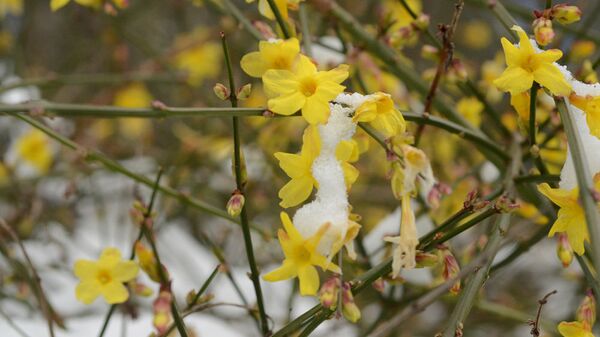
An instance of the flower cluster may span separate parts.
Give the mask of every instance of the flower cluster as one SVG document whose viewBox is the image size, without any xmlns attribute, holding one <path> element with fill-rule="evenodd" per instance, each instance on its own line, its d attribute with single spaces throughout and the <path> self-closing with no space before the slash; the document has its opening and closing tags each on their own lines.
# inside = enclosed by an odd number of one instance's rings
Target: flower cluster
<svg viewBox="0 0 600 337">
<path fill-rule="evenodd" d="M 399 153 L 394 161 L 393 191 L 401 202 L 402 220 L 400 236 L 385 239 L 397 245 L 394 255 L 394 269 L 393 274 L 397 276 L 401 268 L 415 268 L 416 248 L 418 244 L 415 218 L 409 201 L 416 191 L 415 181 L 427 181 L 424 188 L 428 193 L 434 182 L 431 167 L 425 153 L 405 143 L 406 122 L 388 93 L 380 92 L 364 95 L 357 93 L 344 93 L 345 87 L 342 83 L 349 77 L 348 66 L 343 64 L 329 70 L 322 70 L 307 56 L 301 53 L 299 42 L 295 37 L 285 40 L 273 39 L 260 42 L 258 50 L 245 55 L 241 60 L 241 67 L 249 76 L 261 78 L 267 98 L 267 108 L 274 113 L 284 115 L 300 113 L 308 124 L 303 134 L 303 143 L 299 153 L 276 152 L 274 155 L 283 171 L 290 177 L 290 181 L 282 187 L 279 193 L 281 207 L 286 208 L 302 205 L 291 219 L 285 212 L 280 215 L 285 231 L 280 230 L 278 235 L 285 257 L 282 265 L 264 276 L 267 281 L 277 281 L 298 277 L 300 281 L 300 291 L 302 295 L 316 295 L 319 288 L 319 277 L 315 265 L 326 271 L 341 272 L 340 267 L 330 261 L 344 246 L 351 258 L 356 258 L 352 242 L 361 227 L 354 219 L 348 199 L 348 192 L 360 174 L 353 164 L 359 159 L 361 147 L 355 137 L 358 123 L 364 123 L 376 130 L 393 144 L 391 151 Z M 316 191 L 313 201 L 303 204 Z"/>
</svg>

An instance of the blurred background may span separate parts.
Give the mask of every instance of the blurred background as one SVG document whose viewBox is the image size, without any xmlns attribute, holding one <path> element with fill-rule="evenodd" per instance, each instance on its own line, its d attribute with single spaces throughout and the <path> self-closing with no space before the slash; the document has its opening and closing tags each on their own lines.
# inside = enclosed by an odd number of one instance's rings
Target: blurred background
<svg viewBox="0 0 600 337">
<path fill-rule="evenodd" d="M 258 80 L 243 74 L 238 59 L 257 48 L 257 41 L 231 14 L 234 8 L 264 33 L 276 25 L 259 13 L 256 2 L 209 0 L 130 0 L 127 8 L 92 8 L 73 1 L 54 13 L 46 0 L 0 0 L 0 104 L 16 104 L 40 99 L 50 102 L 144 108 L 156 101 L 175 107 L 225 107 L 229 104 L 218 99 L 212 89 L 216 82 L 227 83 L 219 32 L 226 32 L 238 85 L 253 83 L 252 95 L 241 104 L 248 107 L 264 107 L 266 101 Z M 109 306 L 99 301 L 88 307 L 76 301 L 74 291 L 77 280 L 71 271 L 75 259 L 96 258 L 104 247 L 115 246 L 127 254 L 138 230 L 130 215 L 134 200 L 148 201 L 150 188 L 85 157 L 84 153 L 67 148 L 14 117 L 0 114 L 0 216 L 18 233 L 37 268 L 50 302 L 66 328 L 58 330 L 57 336 L 97 335 Z M 230 118 L 191 117 L 156 119 L 44 118 L 44 122 L 65 137 L 88 149 L 97 150 L 139 176 L 154 179 L 160 166 L 165 170 L 162 183 L 185 195 L 223 210 L 236 185 L 231 172 L 232 134 Z M 248 311 L 255 304 L 240 227 L 223 218 L 215 217 L 189 202 L 159 193 L 155 222 L 158 244 L 173 280 L 173 290 L 182 303 L 188 290 L 199 288 L 219 262 L 227 266 L 208 290 L 219 305 L 186 318 L 197 336 L 254 336 L 259 334 Z M 528 336 L 527 319 L 534 318 L 539 298 L 555 288 L 558 292 L 544 308 L 543 319 L 552 330 L 558 321 L 571 318 L 586 289 L 578 266 L 564 268 L 556 255 L 556 240 L 544 238 L 524 255 L 494 271 L 465 327 L 466 336 Z M 490 84 L 505 68 L 499 40 L 508 33 L 482 1 L 467 1 L 455 37 L 455 58 L 461 60 L 441 84 L 453 98 L 458 111 L 502 145 L 509 139 L 488 126 L 496 122 L 483 113 L 479 102 L 458 90 L 467 78 L 500 113 L 501 122 L 507 130 L 519 130 L 521 124 L 505 96 Z M 282 255 L 276 240 L 269 240 L 280 226 L 278 190 L 288 181 L 272 153 L 299 151 L 305 123 L 301 118 L 247 117 L 241 121 L 243 149 L 249 176 L 247 203 L 251 219 L 262 230 L 254 232 L 255 251 L 261 271 L 269 271 L 280 263 Z M 389 184 L 389 167 L 384 151 L 364 133 L 357 134 L 362 146 L 372 148 L 355 163 L 361 174 L 350 195 L 354 213 L 360 214 L 363 228 L 359 244 L 369 257 L 346 265 L 348 278 L 359 275 L 391 253 L 381 237 L 397 231 L 400 214 Z M 437 129 L 427 128 L 419 145 L 430 157 L 437 177 L 453 189 L 436 210 L 419 209 L 418 226 L 421 235 L 460 209 L 469 191 L 491 192 L 499 173 L 470 143 Z M 342 63 L 350 64 L 370 91 L 390 92 L 399 108 L 421 113 L 424 101 L 390 73 L 317 9 L 307 5 L 314 60 L 324 69 Z M 0 336 L 45 336 L 48 330 L 24 274 L 22 253 L 1 234 L 0 243 Z M 427 46 L 432 44 L 425 34 L 398 43 L 393 33 L 410 24 L 410 17 L 398 1 L 337 1 L 372 32 L 388 42 L 428 81 L 433 77 L 437 63 Z M 381 295 L 374 288 L 356 297 L 364 317 L 356 325 L 333 319 L 317 329 L 314 336 L 364 336 L 380 315 L 391 315 L 405 306 L 407 300 L 442 281 L 440 268 L 420 269 L 403 274 L 404 282 L 387 283 Z M 551 46 L 562 49 L 566 55 L 559 61 L 583 78 L 596 75 L 591 67 L 600 37 L 597 25 L 600 1 L 571 1 L 582 9 L 582 22 L 569 26 L 555 26 L 557 37 Z M 276 330 L 317 303 L 317 299 L 299 297 L 293 281 L 263 284 L 267 311 Z M 152 297 L 137 296 L 117 311 L 106 336 L 138 336 L 152 333 Z M 400 326 L 391 336 L 431 336 L 440 330 L 456 299 L 450 294 Z M 514 243 L 504 247 L 497 258 L 497 264 L 511 254 L 516 244 L 548 230 L 548 220 L 532 206 L 523 206 L 509 234 Z M 432 17 L 429 30 L 435 34 L 437 24 L 450 22 L 454 1 L 412 0 L 411 7 Z M 485 226 L 479 226 L 452 241 L 452 249 L 462 266 L 480 249 Z M 559 172 L 565 157 L 566 144 L 561 130 L 541 148 L 553 174 Z M 534 9 L 543 9 L 544 1 L 501 1 L 529 32 Z M 538 118 L 549 130 L 559 125 L 551 104 L 540 103 Z M 350 90 L 362 91 L 356 76 L 345 83 Z M 156 286 L 143 276 L 139 279 L 156 293 Z M 296 10 L 289 13 L 297 21 Z"/>
</svg>

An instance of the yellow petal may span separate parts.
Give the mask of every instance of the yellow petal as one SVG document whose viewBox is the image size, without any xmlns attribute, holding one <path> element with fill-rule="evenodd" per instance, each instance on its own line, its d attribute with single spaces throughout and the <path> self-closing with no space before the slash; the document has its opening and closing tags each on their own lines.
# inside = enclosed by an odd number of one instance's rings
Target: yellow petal
<svg viewBox="0 0 600 337">
<path fill-rule="evenodd" d="M 55 11 L 65 6 L 70 0 L 51 0 L 50 5 L 51 10 L 54 11 Z"/>
<path fill-rule="evenodd" d="M 526 91 L 518 94 L 511 95 L 511 99 L 510 103 L 516 111 L 521 119 L 524 121 L 528 121 L 530 112 L 530 93 Z"/>
<path fill-rule="evenodd" d="M 294 178 L 281 188 L 278 195 L 281 199 L 280 206 L 284 208 L 293 207 L 301 203 L 307 199 L 310 195 L 312 191 L 313 187 L 313 178 L 310 176 L 301 176 L 303 177 Z"/>
<path fill-rule="evenodd" d="M 325 82 L 320 82 L 313 97 L 318 97 L 319 100 L 326 101 L 331 101 L 341 93 L 342 93 L 345 87 L 332 81 L 323 81 Z"/>
<path fill-rule="evenodd" d="M 268 106 L 269 110 L 282 115 L 291 115 L 300 110 L 304 106 L 307 99 L 303 94 L 298 91 L 295 91 L 288 94 L 283 94 L 276 98 L 272 98 L 268 100 Z"/>
<path fill-rule="evenodd" d="M 112 272 L 114 279 L 120 282 L 127 282 L 133 279 L 138 275 L 139 269 L 138 265 L 132 261 L 121 261 L 113 268 Z"/>
<path fill-rule="evenodd" d="M 310 174 L 310 167 L 307 168 L 301 156 L 299 155 L 281 152 L 274 153 L 275 158 L 279 160 L 279 165 L 286 174 L 291 178 L 297 178 L 303 175 Z"/>
<path fill-rule="evenodd" d="M 302 109 L 302 114 L 306 121 L 311 124 L 321 124 L 327 122 L 330 113 L 328 101 L 317 98 L 315 94 L 307 99 Z"/>
<path fill-rule="evenodd" d="M 101 286 L 100 289 L 102 295 L 107 303 L 112 304 L 122 303 L 128 300 L 129 294 L 126 287 L 122 283 L 118 282 L 110 282 Z"/>
<path fill-rule="evenodd" d="M 319 135 L 318 128 L 314 125 L 309 125 L 305 130 L 303 134 L 303 138 L 302 155 L 306 160 L 310 161 L 310 165 L 312 165 L 312 161 L 320 154 L 321 142 Z"/>
<path fill-rule="evenodd" d="M 513 66 L 519 67 L 522 62 L 521 51 L 511 42 L 507 38 L 501 38 L 501 43 L 504 51 L 506 64 L 510 67 Z"/>
<path fill-rule="evenodd" d="M 250 52 L 242 57 L 240 64 L 244 72 L 253 77 L 262 77 L 266 70 L 267 70 L 264 65 L 260 52 Z"/>
<path fill-rule="evenodd" d="M 301 54 L 297 65 L 294 73 L 303 76 L 305 76 L 312 75 L 317 73 L 317 69 L 314 63 L 307 57 Z"/>
<path fill-rule="evenodd" d="M 98 262 L 98 266 L 111 267 L 117 264 L 121 259 L 121 254 L 119 250 L 113 247 L 108 247 L 110 248 L 105 248 L 102 252 Z"/>
<path fill-rule="evenodd" d="M 89 260 L 79 260 L 75 262 L 74 267 L 74 274 L 79 278 L 83 280 L 86 279 L 94 278 L 97 270 L 97 267 L 96 262 Z"/>
<path fill-rule="evenodd" d="M 346 162 L 342 164 L 342 165 L 346 187 L 349 189 L 356 181 L 359 175 L 359 171 L 352 165 Z"/>
<path fill-rule="evenodd" d="M 522 68 L 518 67 L 508 67 L 502 74 L 502 75 L 493 82 L 495 86 L 499 88 L 500 90 L 507 91 L 514 95 L 525 91 L 530 89 L 533 83 L 534 78 L 533 74 L 526 71 Z"/>
<path fill-rule="evenodd" d="M 311 265 L 308 265 L 298 269 L 298 276 L 300 283 L 300 291 L 301 295 L 305 296 L 310 295 L 316 295 L 319 287 L 319 276 L 316 268 Z"/>
<path fill-rule="evenodd" d="M 595 98 L 587 104 L 587 109 L 584 110 L 586 116 L 586 120 L 591 134 L 600 139 L 600 98 Z"/>
<path fill-rule="evenodd" d="M 562 96 L 567 96 L 571 93 L 572 89 L 571 85 L 565 80 L 564 76 L 556 66 L 552 64 L 544 63 L 539 65 L 533 74 L 535 81 L 541 85 L 549 90 L 552 94 Z"/>
<path fill-rule="evenodd" d="M 274 282 L 293 278 L 297 276 L 296 266 L 286 259 L 281 266 L 263 276 L 263 279 L 270 282 Z"/>
<path fill-rule="evenodd" d="M 287 70 L 270 69 L 265 72 L 262 78 L 263 82 L 264 89 L 266 94 L 271 97 L 276 95 L 287 94 L 297 91 L 298 83 L 295 79 L 295 75 L 291 71 Z"/>
<path fill-rule="evenodd" d="M 323 270 L 326 271 L 331 271 L 335 273 L 339 273 L 340 272 L 340 268 L 334 263 L 328 260 L 325 256 L 318 254 L 313 254 L 311 257 L 311 264 L 318 266 Z"/>
<path fill-rule="evenodd" d="M 539 185 L 537 190 L 561 208 L 570 206 L 577 203 L 578 189 L 576 188 L 571 190 L 559 189 L 560 188 L 555 189 L 551 188 L 549 184 L 543 183 Z"/>
<path fill-rule="evenodd" d="M 335 83 L 341 83 L 348 78 L 349 74 L 349 66 L 345 64 L 342 64 L 337 67 L 331 70 L 327 71 L 323 71 L 319 72 L 316 76 L 318 81 L 331 81 Z"/>
<path fill-rule="evenodd" d="M 594 337 L 590 331 L 585 329 L 583 323 L 579 322 L 570 322 L 562 321 L 558 326 L 558 330 L 563 337 Z"/>
<path fill-rule="evenodd" d="M 91 304 L 100 294 L 100 287 L 99 283 L 89 280 L 91 281 L 82 282 L 77 285 L 75 291 L 77 299 L 85 304 Z"/>
<path fill-rule="evenodd" d="M 526 55 L 530 55 L 535 53 L 535 50 L 534 50 L 528 35 L 527 34 L 521 27 L 515 25 L 511 29 L 517 32 L 517 33 L 519 37 L 519 50 Z"/>
<path fill-rule="evenodd" d="M 563 55 L 561 50 L 557 49 L 549 49 L 551 50 L 546 50 L 536 54 L 534 55 L 535 62 L 546 63 L 552 63 L 560 59 Z"/>
<path fill-rule="evenodd" d="M 289 216 L 286 212 L 281 212 L 280 215 L 280 219 L 286 232 L 292 242 L 296 243 L 302 242 L 305 240 L 304 239 L 293 224 Z"/>
<path fill-rule="evenodd" d="M 355 149 L 355 143 L 350 140 L 341 140 L 336 149 L 336 158 L 340 161 L 344 162 L 349 160 L 349 159 L 352 155 Z"/>
</svg>

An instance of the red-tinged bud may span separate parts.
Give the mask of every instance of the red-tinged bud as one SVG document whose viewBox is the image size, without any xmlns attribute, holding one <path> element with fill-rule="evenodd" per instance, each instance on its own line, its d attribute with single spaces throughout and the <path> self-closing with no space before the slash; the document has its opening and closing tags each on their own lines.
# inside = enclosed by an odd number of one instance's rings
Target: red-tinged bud
<svg viewBox="0 0 600 337">
<path fill-rule="evenodd" d="M 442 183 L 437 182 L 434 186 L 429 193 L 427 197 L 427 201 L 431 208 L 435 209 L 439 207 L 440 201 L 442 196 L 444 195 L 448 195 L 450 194 L 452 190 L 449 185 Z"/>
<path fill-rule="evenodd" d="M 380 293 L 384 293 L 383 292 L 385 288 L 385 281 L 380 277 L 373 282 L 372 285 L 373 288 Z"/>
<path fill-rule="evenodd" d="M 576 315 L 577 321 L 581 322 L 590 328 L 594 326 L 596 319 L 596 302 L 593 294 L 591 290 L 588 290 L 585 296 L 577 310 Z"/>
<path fill-rule="evenodd" d="M 563 232 L 559 233 L 558 232 L 557 251 L 557 255 L 559 259 L 562 263 L 563 267 L 566 268 L 570 265 L 573 259 L 573 250 L 568 240 L 568 235 Z"/>
<path fill-rule="evenodd" d="M 135 252 L 138 259 L 139 264 L 142 269 L 154 282 L 161 283 L 160 273 L 158 267 L 158 263 L 155 257 L 153 252 L 149 249 L 142 243 L 138 241 L 135 245 Z M 167 269 L 163 267 L 163 271 L 167 279 L 169 278 Z"/>
<path fill-rule="evenodd" d="M 342 286 L 342 313 L 345 318 L 352 323 L 356 323 L 361 318 L 361 314 L 360 310 L 356 304 L 354 300 L 353 295 L 351 290 L 351 286 L 349 282 L 344 282 Z"/>
<path fill-rule="evenodd" d="M 271 39 L 275 39 L 278 37 L 277 36 L 273 31 L 270 25 L 262 21 L 253 21 L 253 26 L 257 29 L 266 40 Z"/>
<path fill-rule="evenodd" d="M 551 12 L 553 18 L 557 20 L 561 24 L 565 25 L 573 23 L 579 21 L 581 17 L 581 10 L 576 6 L 569 5 L 565 4 L 559 4 L 552 7 Z"/>
<path fill-rule="evenodd" d="M 340 280 L 338 276 L 333 276 L 323 283 L 319 292 L 319 299 L 322 305 L 326 308 L 333 311 L 337 308 L 339 292 L 339 288 Z"/>
<path fill-rule="evenodd" d="M 439 260 L 439 258 L 437 254 L 428 253 L 420 251 L 417 251 L 415 256 L 416 268 L 431 267 L 433 267 L 438 264 Z"/>
<path fill-rule="evenodd" d="M 541 17 L 533 21 L 533 29 L 536 41 L 541 46 L 545 46 L 552 42 L 555 36 L 555 33 L 552 27 L 552 21 L 544 17 Z"/>
<path fill-rule="evenodd" d="M 501 196 L 497 201 L 494 207 L 498 212 L 503 213 L 508 213 L 512 212 L 520 207 L 520 205 L 519 204 L 514 202 L 506 196 Z"/>
<path fill-rule="evenodd" d="M 412 23 L 413 26 L 419 30 L 424 31 L 427 29 L 430 23 L 430 16 L 426 14 L 420 14 Z"/>
<path fill-rule="evenodd" d="M 453 279 L 458 275 L 460 271 L 460 267 L 456 259 L 449 249 L 440 250 L 442 257 L 443 268 L 442 275 L 443 279 L 446 281 Z M 451 294 L 456 295 L 460 292 L 461 288 L 461 281 L 457 280 L 453 285 L 450 290 L 449 290 Z"/>
<path fill-rule="evenodd" d="M 233 217 L 238 216 L 243 208 L 245 203 L 245 198 L 243 194 L 238 190 L 235 190 L 228 201 L 226 207 L 228 214 Z"/>
<path fill-rule="evenodd" d="M 437 62 L 439 59 L 440 54 L 438 48 L 434 46 L 425 44 L 421 49 L 421 56 L 425 59 L 426 59 Z"/>
<path fill-rule="evenodd" d="M 237 90 L 236 96 L 238 100 L 245 100 L 250 96 L 252 89 L 252 87 L 250 83 L 243 85 L 242 87 Z"/>
<path fill-rule="evenodd" d="M 230 96 L 230 92 L 228 88 L 224 85 L 220 83 L 217 83 L 213 88 L 213 90 L 215 94 L 219 99 L 223 100 L 227 100 Z"/>
<path fill-rule="evenodd" d="M 135 280 L 129 282 L 129 286 L 136 295 L 144 297 L 148 297 L 152 296 L 154 292 L 151 288 L 144 284 Z"/>
<path fill-rule="evenodd" d="M 171 306 L 173 297 L 170 291 L 166 290 L 161 290 L 157 298 L 153 303 L 153 324 L 159 334 L 165 333 L 168 329 L 172 321 L 171 310 Z"/>
</svg>

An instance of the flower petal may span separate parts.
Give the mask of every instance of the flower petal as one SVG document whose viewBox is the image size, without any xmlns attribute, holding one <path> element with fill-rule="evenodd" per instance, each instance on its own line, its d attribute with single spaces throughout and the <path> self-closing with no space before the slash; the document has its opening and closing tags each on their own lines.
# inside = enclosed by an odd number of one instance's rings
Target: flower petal
<svg viewBox="0 0 600 337">
<path fill-rule="evenodd" d="M 267 70 L 260 52 L 252 52 L 243 56 L 240 62 L 241 67 L 246 74 L 253 77 L 262 77 L 266 70 Z"/>
<path fill-rule="evenodd" d="M 268 106 L 269 110 L 282 115 L 291 115 L 300 110 L 305 104 L 306 98 L 303 94 L 298 91 L 294 91 L 287 94 L 283 94 L 278 97 L 269 99 L 268 102 Z"/>
<path fill-rule="evenodd" d="M 274 282 L 293 278 L 297 276 L 297 272 L 296 267 L 292 262 L 288 260 L 284 260 L 283 264 L 279 267 L 268 273 L 263 275 L 263 279 L 270 282 Z"/>
<path fill-rule="evenodd" d="M 100 291 L 106 302 L 110 304 L 114 304 L 126 302 L 129 297 L 129 294 L 126 287 L 120 282 L 113 281 L 101 286 Z"/>
<path fill-rule="evenodd" d="M 308 123 L 313 124 L 319 124 L 327 122 L 330 112 L 329 108 L 328 101 L 322 100 L 317 97 L 317 95 L 313 95 L 307 99 L 302 110 L 302 114 Z"/>
<path fill-rule="evenodd" d="M 271 97 L 283 94 L 288 94 L 297 91 L 298 87 L 298 82 L 297 82 L 294 74 L 290 70 L 269 69 L 264 73 L 262 78 L 263 82 L 263 87 L 267 96 Z"/>
<path fill-rule="evenodd" d="M 569 207 L 573 205 L 573 204 L 577 204 L 578 192 L 577 188 L 571 190 L 567 190 L 558 188 L 555 189 L 550 187 L 547 183 L 543 183 L 537 186 L 539 192 L 541 193 L 561 208 L 565 207 Z"/>
<path fill-rule="evenodd" d="M 508 67 L 502 74 L 502 75 L 493 82 L 495 86 L 499 88 L 500 90 L 507 91 L 514 95 L 521 93 L 531 88 L 533 81 L 534 77 L 532 73 L 526 71 L 522 68 L 518 67 Z"/>
<path fill-rule="evenodd" d="M 300 283 L 300 292 L 302 296 L 311 295 L 316 295 L 319 287 L 319 276 L 316 268 L 311 265 L 308 265 L 298 269 L 298 276 Z"/>
<path fill-rule="evenodd" d="M 300 155 L 281 152 L 278 152 L 273 155 L 279 161 L 279 165 L 284 172 L 291 178 L 297 178 L 301 176 L 306 174 L 310 174 L 310 167 L 306 167 L 305 163 Z"/>
<path fill-rule="evenodd" d="M 567 82 L 564 76 L 556 66 L 552 64 L 547 63 L 543 63 L 538 66 L 533 73 L 534 79 L 541 85 L 549 90 L 552 94 L 562 96 L 567 96 L 571 93 L 572 89 L 571 85 Z"/>
<path fill-rule="evenodd" d="M 301 203 L 307 199 L 310 195 L 312 191 L 314 183 L 313 182 L 313 178 L 310 176 L 301 176 L 303 177 L 294 178 L 290 180 L 287 184 L 282 187 L 278 194 L 281 199 L 280 206 L 284 208 L 292 207 L 297 205 Z"/>
<path fill-rule="evenodd" d="M 95 281 L 89 280 L 91 281 L 80 282 L 76 287 L 75 292 L 77 300 L 81 301 L 85 304 L 91 304 L 100 294 L 100 284 Z"/>
<path fill-rule="evenodd" d="M 77 260 L 74 265 L 74 273 L 79 279 L 84 280 L 94 278 L 97 271 L 97 264 L 95 261 L 87 260 Z"/>
<path fill-rule="evenodd" d="M 127 282 L 135 278 L 139 271 L 139 266 L 135 262 L 131 261 L 122 261 L 117 264 L 112 270 L 112 274 L 115 280 L 122 282 Z"/>
</svg>

